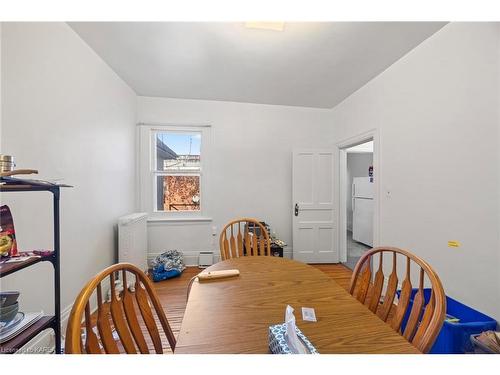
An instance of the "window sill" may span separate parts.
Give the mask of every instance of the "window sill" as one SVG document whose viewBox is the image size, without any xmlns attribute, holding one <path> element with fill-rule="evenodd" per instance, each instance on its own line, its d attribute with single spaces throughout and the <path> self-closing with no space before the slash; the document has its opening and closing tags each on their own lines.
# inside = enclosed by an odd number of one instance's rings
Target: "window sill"
<svg viewBox="0 0 500 375">
<path fill-rule="evenodd" d="M 149 217 L 147 220 L 148 223 L 162 223 L 162 222 L 166 223 L 187 222 L 211 222 L 213 219 L 209 217 Z"/>
</svg>

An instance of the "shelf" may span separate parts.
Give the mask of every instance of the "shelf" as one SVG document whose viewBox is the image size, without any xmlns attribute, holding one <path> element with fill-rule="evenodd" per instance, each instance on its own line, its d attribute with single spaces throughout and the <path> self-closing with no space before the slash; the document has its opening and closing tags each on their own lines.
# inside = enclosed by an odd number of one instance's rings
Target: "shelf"
<svg viewBox="0 0 500 375">
<path fill-rule="evenodd" d="M 53 254 L 45 256 L 37 257 L 31 257 L 23 261 L 16 262 L 4 263 L 0 264 L 0 278 L 8 275 L 37 263 L 45 261 L 53 261 Z"/>
<path fill-rule="evenodd" d="M 65 184 L 58 184 L 40 180 L 26 179 L 11 177 L 4 176 L 0 178 L 0 191 L 8 192 L 9 191 L 19 192 L 20 191 L 49 191 L 53 192 L 57 190 L 62 187 L 73 187 Z"/>
<path fill-rule="evenodd" d="M 10 340 L 0 344 L 0 353 L 7 354 L 13 354 L 27 343 L 37 335 L 37 334 L 46 329 L 54 326 L 55 318 L 54 316 L 42 316 L 39 320 L 29 327 L 21 332 Z"/>
<path fill-rule="evenodd" d="M 55 342 L 55 353 L 59 355 L 62 351 L 61 344 L 61 326 L 60 274 L 60 187 L 72 187 L 68 185 L 39 180 L 13 177 L 15 175 L 38 173 L 34 170 L 17 170 L 9 172 L 0 173 L 0 192 L 19 192 L 46 191 L 52 193 L 53 207 L 53 228 L 54 232 L 53 237 L 54 242 L 53 249 L 53 253 L 45 256 L 29 258 L 20 262 L 0 263 L 0 278 L 6 276 L 40 262 L 49 261 L 53 264 L 54 280 L 54 316 L 43 317 L 31 327 L 21 333 L 10 341 L 0 345 L 0 353 L 12 353 L 24 345 L 36 335 L 43 330 L 50 327 L 54 330 Z"/>
</svg>

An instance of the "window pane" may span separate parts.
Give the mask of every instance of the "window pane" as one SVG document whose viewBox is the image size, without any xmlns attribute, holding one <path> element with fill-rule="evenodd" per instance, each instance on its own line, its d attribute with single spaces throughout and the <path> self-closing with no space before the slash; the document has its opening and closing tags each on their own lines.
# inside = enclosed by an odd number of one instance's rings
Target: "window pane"
<svg viewBox="0 0 500 375">
<path fill-rule="evenodd" d="M 158 132 L 156 135 L 156 168 L 158 171 L 181 172 L 200 172 L 200 166 L 201 138 L 201 132 Z"/>
<path fill-rule="evenodd" d="M 200 175 L 185 175 L 183 176 L 157 176 L 157 211 L 196 211 L 200 210 Z"/>
</svg>

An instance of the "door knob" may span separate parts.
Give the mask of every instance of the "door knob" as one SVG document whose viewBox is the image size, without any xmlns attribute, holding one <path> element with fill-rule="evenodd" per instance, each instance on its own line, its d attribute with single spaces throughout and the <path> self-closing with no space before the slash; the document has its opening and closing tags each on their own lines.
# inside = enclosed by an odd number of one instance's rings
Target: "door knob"
<svg viewBox="0 0 500 375">
<path fill-rule="evenodd" d="M 298 216 L 299 210 L 299 206 L 297 202 L 295 205 L 295 216 Z"/>
</svg>

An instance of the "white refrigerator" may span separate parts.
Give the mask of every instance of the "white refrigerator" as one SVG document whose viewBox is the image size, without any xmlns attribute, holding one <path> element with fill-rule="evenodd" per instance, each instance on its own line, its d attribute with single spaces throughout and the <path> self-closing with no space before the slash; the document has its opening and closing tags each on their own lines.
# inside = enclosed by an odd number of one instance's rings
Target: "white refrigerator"
<svg viewBox="0 0 500 375">
<path fill-rule="evenodd" d="M 363 243 L 369 246 L 373 246 L 373 204 L 374 191 L 373 184 L 370 180 L 370 177 L 354 177 L 352 187 L 352 198 L 353 220 L 353 240 Z"/>
</svg>

